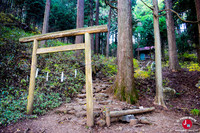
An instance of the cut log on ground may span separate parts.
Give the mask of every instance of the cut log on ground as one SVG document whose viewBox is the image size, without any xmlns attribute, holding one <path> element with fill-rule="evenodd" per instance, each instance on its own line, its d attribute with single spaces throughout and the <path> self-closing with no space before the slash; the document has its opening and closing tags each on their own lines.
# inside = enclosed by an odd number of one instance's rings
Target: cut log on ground
<svg viewBox="0 0 200 133">
<path fill-rule="evenodd" d="M 108 111 L 107 113 L 106 111 L 106 122 L 107 126 L 110 126 L 110 121 L 110 117 L 119 117 L 121 116 L 133 114 L 137 114 L 141 113 L 150 112 L 156 109 L 153 107 L 149 108 L 147 108 L 137 109 L 126 110 L 118 111 L 111 111 L 109 112 L 109 110 L 105 110 Z M 111 116 L 109 117 L 107 116 Z"/>
</svg>

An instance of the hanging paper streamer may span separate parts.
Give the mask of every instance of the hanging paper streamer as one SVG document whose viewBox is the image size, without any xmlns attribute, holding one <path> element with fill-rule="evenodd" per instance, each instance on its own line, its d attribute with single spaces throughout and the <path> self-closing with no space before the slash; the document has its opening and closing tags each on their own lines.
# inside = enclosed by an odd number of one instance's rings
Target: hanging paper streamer
<svg viewBox="0 0 200 133">
<path fill-rule="evenodd" d="M 49 73 L 47 71 L 46 80 L 47 82 L 48 80 L 48 75 Z"/>
<path fill-rule="evenodd" d="M 75 77 L 76 79 L 77 72 L 76 68 L 75 71 Z"/>
<path fill-rule="evenodd" d="M 64 76 L 63 72 L 62 71 L 61 78 L 61 82 L 63 82 Z"/>
<path fill-rule="evenodd" d="M 39 69 L 37 67 L 36 72 L 35 78 L 37 78 Z"/>
</svg>

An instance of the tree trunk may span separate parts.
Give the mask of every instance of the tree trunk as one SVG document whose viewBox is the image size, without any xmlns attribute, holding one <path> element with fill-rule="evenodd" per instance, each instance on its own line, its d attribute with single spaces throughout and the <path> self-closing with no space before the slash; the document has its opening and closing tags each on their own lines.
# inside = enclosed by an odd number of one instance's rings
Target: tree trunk
<svg viewBox="0 0 200 133">
<path fill-rule="evenodd" d="M 110 7 L 108 21 L 108 26 L 107 39 L 106 52 L 106 56 L 108 59 L 109 55 L 109 44 L 110 40 L 109 42 L 110 34 L 110 30 L 111 16 L 111 7 Z"/>
<path fill-rule="evenodd" d="M 76 28 L 80 28 L 84 26 L 84 0 L 78 0 L 77 5 L 77 15 Z M 83 43 L 83 35 L 79 36 L 76 36 L 75 43 L 78 44 L 79 43 Z M 80 56 L 82 50 L 77 50 L 76 52 L 76 56 Z"/>
<path fill-rule="evenodd" d="M 93 26 L 93 0 L 90 0 L 90 26 Z M 91 46 L 93 52 L 94 50 L 94 34 L 91 34 Z"/>
<path fill-rule="evenodd" d="M 113 88 L 115 95 L 118 99 L 126 101 L 129 103 L 134 103 L 137 101 L 138 97 L 137 93 L 135 89 L 134 76 L 133 61 L 133 57 L 132 34 L 132 22 L 131 5 L 131 1 L 129 0 L 118 0 L 118 48 L 117 52 L 118 60 L 118 71 L 115 83 L 114 82 Z"/>
<path fill-rule="evenodd" d="M 200 0 L 195 0 L 196 7 L 196 11 L 198 23 L 198 33 L 199 31 L 198 36 L 199 44 L 197 44 L 197 51 L 198 63 L 200 63 Z"/>
<path fill-rule="evenodd" d="M 96 25 L 99 25 L 99 0 L 96 0 Z M 96 54 L 100 53 L 99 52 L 99 34 L 98 32 L 95 36 L 96 48 Z"/>
<path fill-rule="evenodd" d="M 177 49 L 176 44 L 175 33 L 174 22 L 173 18 L 172 13 L 171 11 L 167 11 L 166 16 L 167 31 L 168 39 L 169 55 L 169 66 L 170 70 L 175 71 L 176 71 L 180 68 L 178 60 Z M 172 0 L 165 0 L 166 9 L 172 9 Z"/>
<path fill-rule="evenodd" d="M 44 16 L 43 25 L 42 34 L 44 34 L 48 32 L 49 16 L 50 12 L 50 8 L 51 0 L 46 0 L 46 3 Z M 43 47 L 46 41 L 42 41 L 41 44 L 42 48 Z"/>
<path fill-rule="evenodd" d="M 162 74 L 161 57 L 161 45 L 160 34 L 159 25 L 158 8 L 158 2 L 157 0 L 153 0 L 153 5 L 154 9 L 153 14 L 154 26 L 154 30 L 155 46 L 155 55 L 156 71 L 155 75 L 156 77 L 156 93 L 155 102 L 153 103 L 164 106 L 165 108 L 165 104 L 163 98 L 163 93 L 162 78 Z"/>
</svg>

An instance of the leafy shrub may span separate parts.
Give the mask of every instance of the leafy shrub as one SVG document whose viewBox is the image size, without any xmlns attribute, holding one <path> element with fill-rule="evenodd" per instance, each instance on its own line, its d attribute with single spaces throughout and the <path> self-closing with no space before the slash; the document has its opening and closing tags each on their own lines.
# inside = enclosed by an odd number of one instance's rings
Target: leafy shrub
<svg viewBox="0 0 200 133">
<path fill-rule="evenodd" d="M 194 63 L 192 62 L 186 67 L 190 70 L 188 71 L 200 71 L 200 67 L 198 63 Z"/>
<path fill-rule="evenodd" d="M 193 115 L 196 116 L 200 116 L 200 110 L 198 109 L 193 109 L 189 112 Z"/>
</svg>

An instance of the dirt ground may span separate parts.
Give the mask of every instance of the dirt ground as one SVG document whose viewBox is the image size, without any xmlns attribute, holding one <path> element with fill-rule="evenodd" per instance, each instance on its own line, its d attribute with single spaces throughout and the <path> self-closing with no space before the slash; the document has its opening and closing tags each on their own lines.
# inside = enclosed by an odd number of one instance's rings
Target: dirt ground
<svg viewBox="0 0 200 133">
<path fill-rule="evenodd" d="M 162 108 L 153 104 L 153 100 L 155 95 L 155 82 L 153 79 L 145 80 L 139 80 L 136 82 L 141 83 L 136 86 L 140 91 L 139 96 L 140 94 L 139 102 L 135 105 L 131 105 L 121 101 L 116 100 L 111 94 L 106 94 L 107 90 L 112 84 L 109 79 L 96 79 L 93 84 L 94 88 L 94 102 L 95 126 L 91 128 L 87 127 L 86 122 L 86 111 L 85 92 L 83 88 L 82 94 L 80 94 L 69 103 L 64 104 L 58 108 L 50 111 L 44 116 L 40 116 L 36 119 L 32 119 L 22 120 L 17 123 L 8 125 L 7 127 L 1 127 L 0 132 L 7 133 L 69 133 L 83 133 L 87 132 L 96 133 L 150 133 L 159 133 L 192 132 L 200 132 L 200 121 L 199 117 L 193 116 L 189 113 L 191 109 L 195 108 L 199 109 L 200 93 L 200 89 L 194 86 L 200 78 L 200 72 L 190 72 L 184 69 L 176 73 L 172 73 L 166 69 L 163 69 L 163 76 L 166 81 L 167 78 L 167 85 L 173 88 L 177 91 L 178 95 L 171 99 L 166 101 L 167 109 Z M 145 107 L 155 107 L 154 111 L 146 113 L 134 115 L 137 120 L 144 117 L 148 120 L 149 124 L 146 124 L 139 121 L 137 124 L 131 125 L 127 122 L 118 121 L 112 122 L 110 127 L 107 127 L 104 122 L 104 115 L 105 107 L 110 107 L 111 111 L 115 111 L 138 108 L 142 106 Z M 182 117 L 191 117 L 197 120 L 196 121 L 192 120 L 192 128 L 187 130 L 183 128 L 182 123 L 186 118 Z M 101 122 L 99 125 L 99 120 Z"/>
</svg>

